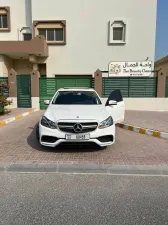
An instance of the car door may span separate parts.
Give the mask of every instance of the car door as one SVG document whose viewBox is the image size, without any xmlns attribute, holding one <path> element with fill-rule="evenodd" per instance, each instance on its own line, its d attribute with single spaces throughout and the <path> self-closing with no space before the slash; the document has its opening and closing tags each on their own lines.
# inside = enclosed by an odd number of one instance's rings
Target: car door
<svg viewBox="0 0 168 225">
<path fill-rule="evenodd" d="M 110 113 L 113 118 L 115 124 L 120 123 L 124 121 L 125 111 L 125 103 L 124 103 L 122 95 L 120 90 L 116 90 L 112 91 L 108 98 L 106 103 L 105 105 L 107 109 Z M 116 104 L 109 104 L 109 101 L 116 101 Z"/>
</svg>

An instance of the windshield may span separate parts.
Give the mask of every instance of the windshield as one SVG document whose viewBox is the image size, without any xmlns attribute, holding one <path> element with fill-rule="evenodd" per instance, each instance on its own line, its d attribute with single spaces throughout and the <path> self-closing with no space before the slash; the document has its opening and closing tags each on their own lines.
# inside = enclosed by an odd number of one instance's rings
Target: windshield
<svg viewBox="0 0 168 225">
<path fill-rule="evenodd" d="M 63 105 L 61 104 L 68 105 L 98 105 L 102 104 L 99 97 L 98 96 L 94 91 L 59 91 L 55 97 L 52 103 L 52 104 L 56 104 Z"/>
</svg>

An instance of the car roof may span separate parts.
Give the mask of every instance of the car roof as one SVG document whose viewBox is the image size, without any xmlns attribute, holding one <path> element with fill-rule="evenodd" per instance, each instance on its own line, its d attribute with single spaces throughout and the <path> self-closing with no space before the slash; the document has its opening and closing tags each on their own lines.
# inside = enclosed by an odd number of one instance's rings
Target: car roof
<svg viewBox="0 0 168 225">
<path fill-rule="evenodd" d="M 57 90 L 59 91 L 96 91 L 92 88 L 78 87 L 64 87 L 66 88 L 61 88 Z"/>
</svg>

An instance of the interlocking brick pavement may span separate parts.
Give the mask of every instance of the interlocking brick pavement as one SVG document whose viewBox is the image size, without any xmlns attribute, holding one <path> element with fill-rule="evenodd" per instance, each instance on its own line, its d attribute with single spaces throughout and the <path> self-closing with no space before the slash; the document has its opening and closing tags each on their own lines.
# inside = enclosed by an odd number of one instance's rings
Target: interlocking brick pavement
<svg viewBox="0 0 168 225">
<path fill-rule="evenodd" d="M 141 127 L 146 128 L 157 130 L 165 132 L 168 132 L 168 112 L 161 112 L 137 111 L 126 111 L 125 118 L 125 119 L 124 123 L 128 123 L 128 124 Z"/>
<path fill-rule="evenodd" d="M 52 149 L 41 147 L 37 142 L 35 136 L 35 126 L 43 112 L 39 111 L 20 120 L 11 123 L 6 126 L 0 128 L 0 163 L 34 163 L 32 162 L 41 163 L 88 163 L 109 164 L 132 165 L 163 165 L 168 164 L 168 140 L 159 139 L 139 134 L 129 131 L 117 128 L 116 133 L 116 143 L 106 149 L 101 150 L 95 147 L 88 147 L 90 146 L 83 147 L 77 146 L 71 145 L 73 146 L 60 147 L 56 149 Z"/>
</svg>

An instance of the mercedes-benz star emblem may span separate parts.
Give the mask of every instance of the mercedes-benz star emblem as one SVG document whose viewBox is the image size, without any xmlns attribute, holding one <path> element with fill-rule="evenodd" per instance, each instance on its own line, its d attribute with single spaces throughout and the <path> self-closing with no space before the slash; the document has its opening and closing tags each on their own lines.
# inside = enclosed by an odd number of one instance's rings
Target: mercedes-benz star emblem
<svg viewBox="0 0 168 225">
<path fill-rule="evenodd" d="M 83 129 L 81 124 L 74 124 L 74 127 L 73 128 L 76 133 L 78 133 L 82 131 L 82 129 Z"/>
</svg>

